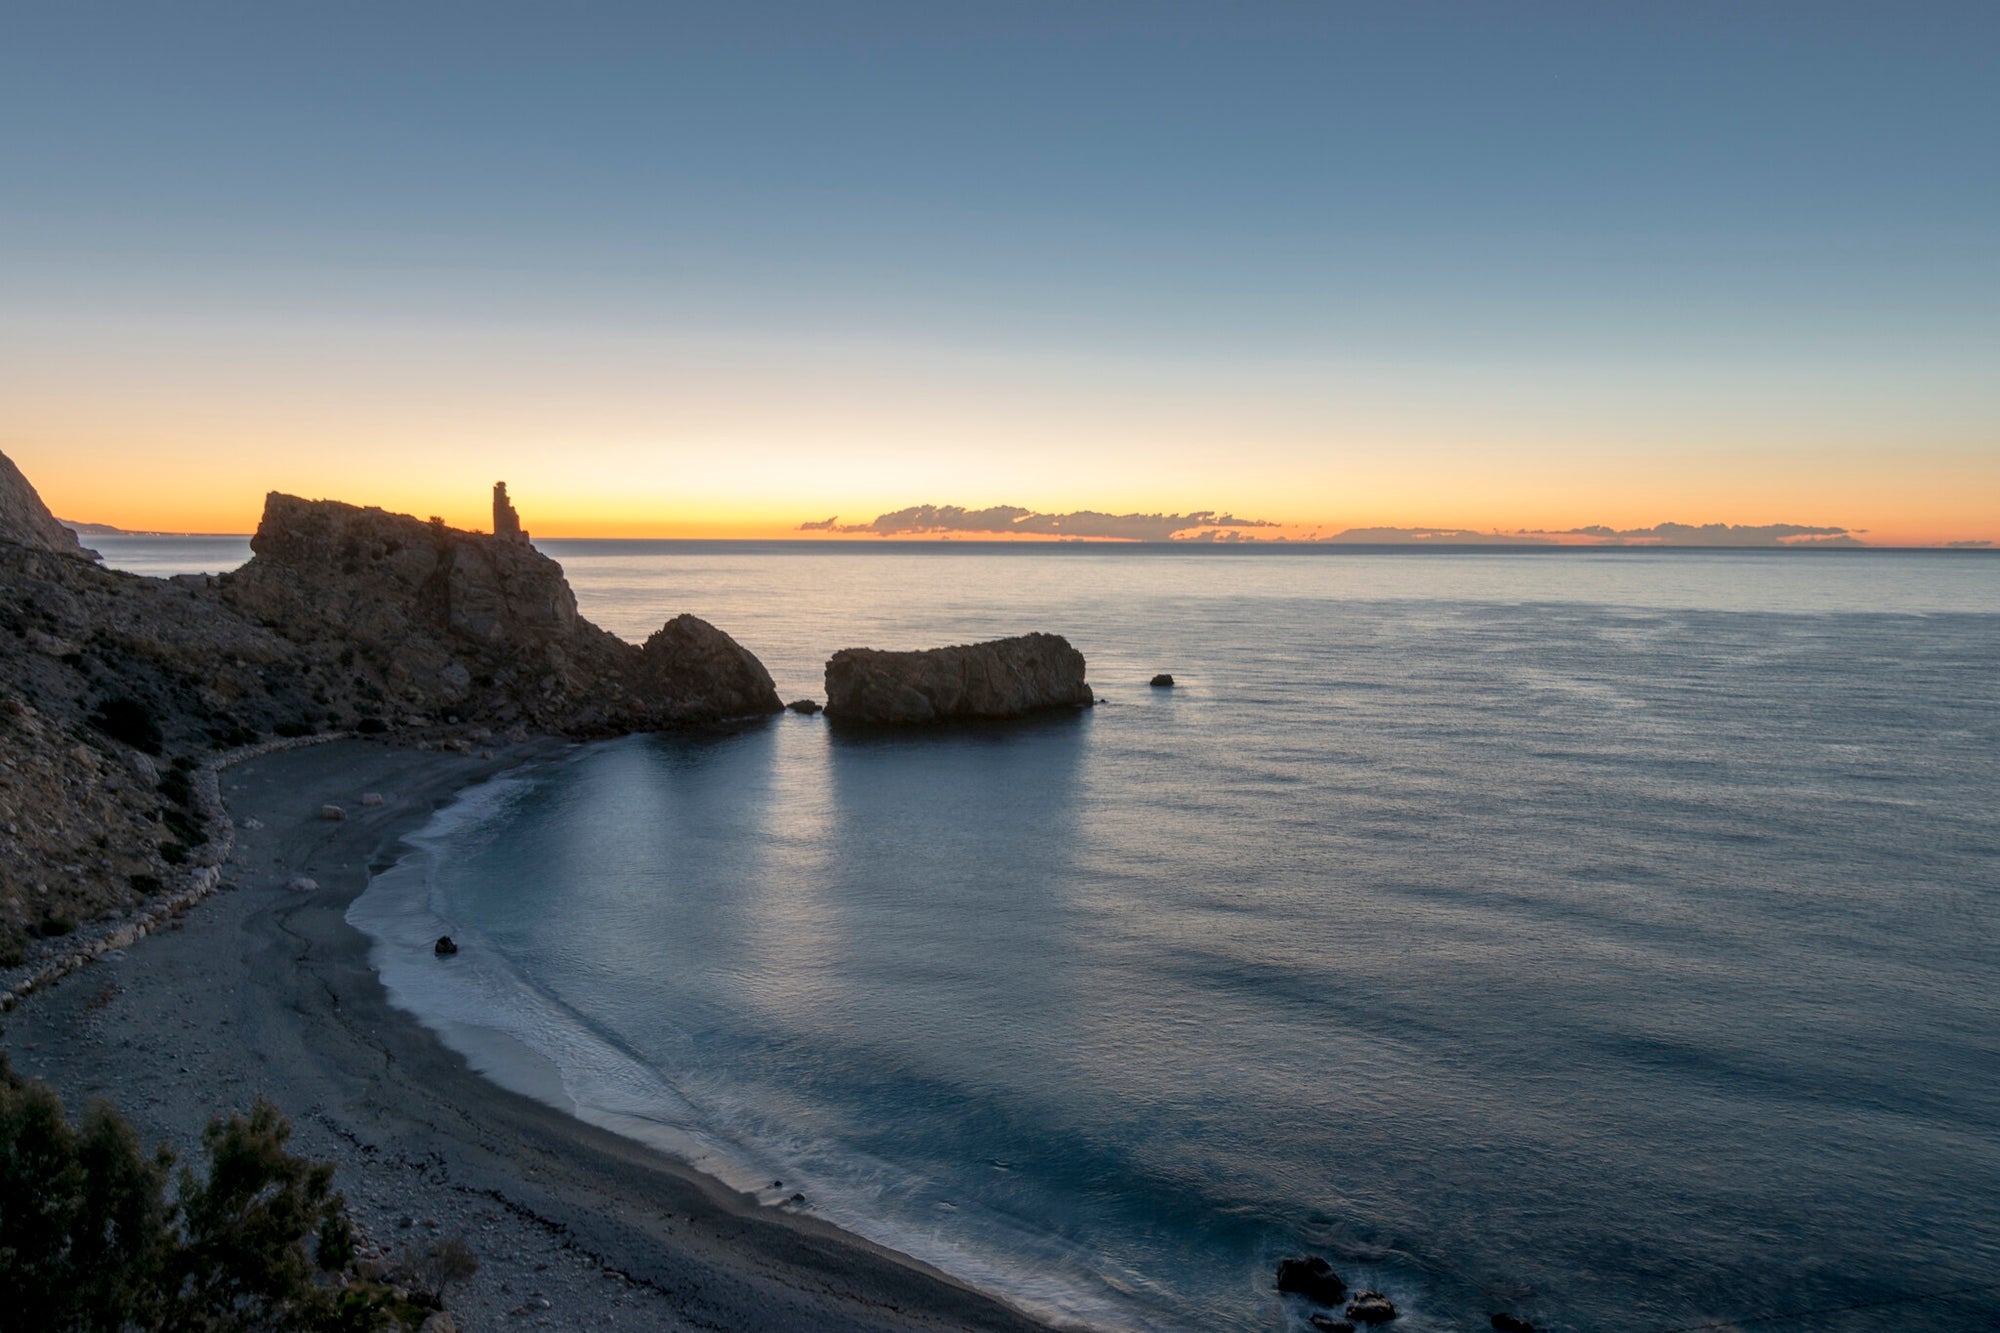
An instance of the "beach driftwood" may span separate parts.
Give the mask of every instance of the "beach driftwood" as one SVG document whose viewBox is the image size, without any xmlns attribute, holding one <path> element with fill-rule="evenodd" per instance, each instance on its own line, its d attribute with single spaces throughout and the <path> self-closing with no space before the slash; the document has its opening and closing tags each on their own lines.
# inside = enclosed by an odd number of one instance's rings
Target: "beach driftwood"
<svg viewBox="0 0 2000 1333">
<path fill-rule="evenodd" d="M 850 647 L 835 653 L 826 665 L 826 717 L 840 723 L 892 726 L 925 725 L 956 720 L 1009 719 L 1048 709 L 1088 706 L 1094 702 L 1082 655 L 1060 635 L 1035 633 L 975 644 L 899 652 Z"/>
</svg>

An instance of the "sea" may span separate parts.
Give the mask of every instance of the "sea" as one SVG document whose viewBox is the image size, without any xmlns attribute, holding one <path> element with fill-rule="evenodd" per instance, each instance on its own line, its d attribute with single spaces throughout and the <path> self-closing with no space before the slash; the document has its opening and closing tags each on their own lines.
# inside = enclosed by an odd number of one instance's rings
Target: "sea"
<svg viewBox="0 0 2000 1333">
<path fill-rule="evenodd" d="M 722 626 L 768 665 L 784 698 L 821 697 L 823 661 L 839 647 L 919 648 L 1039 630 L 1064 634 L 1087 658 L 1100 705 L 1010 725 L 853 735 L 791 712 L 740 727 L 594 743 L 471 789 L 424 827 L 351 908 L 391 996 L 497 1081 L 685 1157 L 776 1207 L 806 1211 L 910 1254 L 1059 1324 L 1101 1329 L 1304 1330 L 1313 1309 L 1273 1290 L 1281 1258 L 1324 1255 L 1349 1285 L 1386 1292 L 1405 1331 L 1482 1329 L 1500 1311 L 1552 1330 L 2000 1328 L 2000 556 L 1952 552 L 1348 549 L 548 541 L 590 618 L 635 641 L 684 610 Z M 238 563 L 247 547 L 97 538 L 111 563 L 156 574 Z M 463 951 L 441 962 L 429 945 L 447 932 Z"/>
</svg>

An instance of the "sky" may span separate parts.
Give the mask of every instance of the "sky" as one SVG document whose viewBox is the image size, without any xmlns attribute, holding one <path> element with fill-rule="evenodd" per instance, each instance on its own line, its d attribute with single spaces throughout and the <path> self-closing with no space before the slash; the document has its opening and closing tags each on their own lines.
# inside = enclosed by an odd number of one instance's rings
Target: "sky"
<svg viewBox="0 0 2000 1333">
<path fill-rule="evenodd" d="M 1989 4 L 1091 3 L 712 5 L 560 3 L 13 3 L 0 46 L 0 442 L 63 517 L 131 528 L 247 532 L 273 488 L 485 525 L 490 483 L 504 477 L 536 534 L 878 538 L 911 513 L 1021 511 L 1048 537 L 1091 526 L 1075 514 L 1237 518 L 1180 535 L 1322 537 L 1355 532 L 1641 534 L 1667 523 L 1901 544 L 2000 539 L 2000 9 Z"/>
</svg>

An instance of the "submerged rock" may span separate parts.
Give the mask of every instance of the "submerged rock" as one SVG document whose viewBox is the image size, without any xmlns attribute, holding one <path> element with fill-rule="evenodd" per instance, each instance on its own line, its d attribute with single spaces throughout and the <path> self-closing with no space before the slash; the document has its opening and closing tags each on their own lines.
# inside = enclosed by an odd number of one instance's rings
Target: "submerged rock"
<svg viewBox="0 0 2000 1333">
<path fill-rule="evenodd" d="M 1092 705 L 1094 697 L 1085 677 L 1085 659 L 1062 636 L 1036 633 L 982 643 L 906 652 L 843 648 L 826 663 L 827 717 L 840 722 L 876 725 L 921 725 L 956 720 L 1017 718 L 1041 710 Z"/>
<path fill-rule="evenodd" d="M 1277 1290 L 1282 1293 L 1299 1295 L 1323 1305 L 1335 1305 L 1346 1292 L 1346 1284 L 1334 1271 L 1327 1259 L 1317 1256 L 1284 1259 L 1278 1266 L 1276 1281 Z"/>
<path fill-rule="evenodd" d="M 332 804 L 327 804 L 322 806 L 320 813 L 322 819 L 332 821 L 341 821 L 346 819 L 346 812 L 342 807 Z"/>
<path fill-rule="evenodd" d="M 459 952 L 459 948 L 449 935 L 439 936 L 434 945 L 434 954 L 438 956 L 451 956 Z"/>
<path fill-rule="evenodd" d="M 1323 1314 L 1313 1314 L 1308 1319 L 1309 1325 L 1320 1333 L 1355 1333 L 1356 1326 L 1352 1321 Z"/>
<path fill-rule="evenodd" d="M 1490 1326 L 1499 1333 L 1536 1333 L 1536 1327 L 1533 1323 L 1508 1313 L 1497 1312 L 1490 1315 Z"/>
<path fill-rule="evenodd" d="M 1371 1325 L 1389 1322 L 1398 1317 L 1398 1311 L 1384 1294 L 1370 1290 L 1357 1292 L 1345 1311 L 1348 1318 L 1357 1322 Z"/>
</svg>

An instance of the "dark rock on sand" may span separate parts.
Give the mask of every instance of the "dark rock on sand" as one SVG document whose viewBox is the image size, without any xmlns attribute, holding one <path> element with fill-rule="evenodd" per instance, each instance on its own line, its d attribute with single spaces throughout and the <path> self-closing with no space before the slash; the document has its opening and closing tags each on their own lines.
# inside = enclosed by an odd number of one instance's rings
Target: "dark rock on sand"
<svg viewBox="0 0 2000 1333">
<path fill-rule="evenodd" d="M 1533 1323 L 1508 1313 L 1497 1312 L 1490 1315 L 1490 1326 L 1499 1333 L 1536 1333 L 1536 1327 Z"/>
<path fill-rule="evenodd" d="M 826 665 L 827 716 L 835 721 L 873 725 L 920 725 L 957 720 L 1017 718 L 1041 710 L 1092 705 L 1095 699 L 1085 679 L 1085 659 L 1062 636 L 1035 633 L 990 642 L 907 652 L 847 648 L 835 653 Z"/>
<path fill-rule="evenodd" d="M 1389 1322 L 1398 1317 L 1398 1311 L 1385 1295 L 1376 1291 L 1359 1291 L 1349 1303 L 1345 1312 L 1348 1318 L 1357 1322 L 1371 1325 Z"/>
<path fill-rule="evenodd" d="M 1162 673 L 1152 677 L 1150 683 L 1151 687 L 1169 689 L 1173 688 L 1176 682 L 1172 674 Z"/>
<path fill-rule="evenodd" d="M 821 705 L 815 700 L 807 698 L 793 701 L 786 706 L 795 713 L 811 716 L 822 711 Z"/>
<path fill-rule="evenodd" d="M 445 935 L 438 938 L 434 946 L 434 954 L 438 956 L 451 956 L 459 952 L 459 948 L 449 935 Z"/>
<path fill-rule="evenodd" d="M 1346 1284 L 1333 1270 L 1327 1259 L 1317 1256 L 1284 1259 L 1278 1266 L 1276 1281 L 1277 1290 L 1282 1293 L 1299 1295 L 1323 1305 L 1335 1305 L 1346 1292 Z"/>
</svg>

